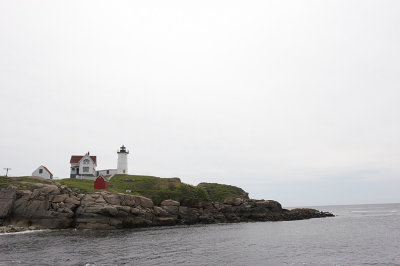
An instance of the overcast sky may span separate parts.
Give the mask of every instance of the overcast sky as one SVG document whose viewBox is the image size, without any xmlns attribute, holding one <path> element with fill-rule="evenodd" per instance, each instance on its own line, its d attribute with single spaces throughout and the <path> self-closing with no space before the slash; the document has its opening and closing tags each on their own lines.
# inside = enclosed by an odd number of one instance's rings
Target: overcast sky
<svg viewBox="0 0 400 266">
<path fill-rule="evenodd" d="M 11 167 L 10 176 L 30 175 L 40 164 L 46 165 L 59 179 L 69 177 L 70 155 L 82 155 L 88 151 L 99 159 L 97 169 L 116 168 L 118 148 L 124 143 L 129 149 L 129 173 L 181 178 L 183 182 L 195 185 L 202 181 L 230 184 L 242 187 L 254 198 L 276 199 L 286 206 L 400 202 L 400 29 L 400 1 L 215 1 L 52 1 L 20 1 L 5 0 L 0 2 L 0 168 Z"/>
</svg>

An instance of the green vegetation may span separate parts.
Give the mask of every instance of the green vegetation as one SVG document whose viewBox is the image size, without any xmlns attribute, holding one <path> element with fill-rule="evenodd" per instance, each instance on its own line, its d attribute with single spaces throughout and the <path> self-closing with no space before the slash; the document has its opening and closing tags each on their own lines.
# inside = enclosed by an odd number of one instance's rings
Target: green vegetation
<svg viewBox="0 0 400 266">
<path fill-rule="evenodd" d="M 171 199 L 182 202 L 183 200 L 192 202 L 201 201 L 213 201 L 224 202 L 238 197 L 243 198 L 248 198 L 248 194 L 240 188 L 234 186 L 212 183 L 201 183 L 197 186 L 193 186 L 188 184 L 182 183 L 179 178 L 163 178 L 151 176 L 131 175 L 116 175 L 111 179 L 107 191 L 114 193 L 123 193 L 139 195 L 150 198 L 158 205 L 162 201 L 166 199 Z M 94 180 L 85 180 L 70 178 L 59 180 L 51 180 L 34 177 L 0 177 L 0 186 L 9 185 L 14 185 L 21 189 L 31 189 L 35 188 L 35 183 L 57 184 L 58 183 L 65 185 L 71 188 L 79 189 L 83 193 L 92 193 L 98 191 L 93 188 Z"/>
<path fill-rule="evenodd" d="M 211 201 L 224 202 L 231 200 L 235 198 L 241 198 L 248 199 L 248 193 L 247 193 L 242 189 L 241 188 L 229 185 L 220 184 L 214 183 L 200 183 L 197 187 L 203 188 L 203 189 L 207 191 L 208 194 Z"/>
<path fill-rule="evenodd" d="M 67 178 L 65 179 L 57 180 L 58 182 L 71 188 L 76 188 L 86 193 L 92 193 L 96 191 L 94 188 L 94 181 L 92 180 L 79 179 L 71 178 Z"/>
<path fill-rule="evenodd" d="M 117 193 L 123 193 L 141 195 L 152 199 L 155 204 L 157 204 L 166 199 L 171 199 L 179 201 L 185 199 L 203 201 L 210 201 L 207 193 L 204 189 L 186 184 L 182 183 L 179 178 L 163 178 L 151 176 L 131 175 L 115 175 L 110 181 L 107 191 Z M 97 191 L 93 187 L 93 180 L 83 180 L 70 178 L 59 180 L 60 183 L 67 185 L 72 188 L 77 188 L 82 191 L 89 193 Z M 127 190 L 133 192 L 126 192 Z"/>
<path fill-rule="evenodd" d="M 110 189 L 115 189 L 121 192 L 125 193 L 126 190 L 131 190 L 132 192 L 152 199 L 155 204 L 159 204 L 162 200 L 169 199 L 180 201 L 186 199 L 204 201 L 208 201 L 209 199 L 206 191 L 200 188 L 182 183 L 179 178 L 163 178 L 151 176 L 129 175 L 115 175 L 110 182 Z"/>
<path fill-rule="evenodd" d="M 34 184 L 37 183 L 41 183 L 50 184 L 53 182 L 50 180 L 43 179 L 32 177 L 10 177 L 0 176 L 0 187 L 4 186 L 13 185 L 22 190 L 31 190 L 35 188 Z"/>
</svg>

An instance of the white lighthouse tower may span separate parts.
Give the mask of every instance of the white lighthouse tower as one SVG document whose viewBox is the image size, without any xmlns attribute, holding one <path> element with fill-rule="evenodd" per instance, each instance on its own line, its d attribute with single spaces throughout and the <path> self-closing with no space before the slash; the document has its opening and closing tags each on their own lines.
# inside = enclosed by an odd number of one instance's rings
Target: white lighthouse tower
<svg viewBox="0 0 400 266">
<path fill-rule="evenodd" d="M 128 166 L 127 157 L 129 153 L 129 151 L 127 151 L 125 146 L 123 145 L 117 153 L 118 153 L 117 173 L 118 174 L 127 174 L 128 172 Z"/>
</svg>

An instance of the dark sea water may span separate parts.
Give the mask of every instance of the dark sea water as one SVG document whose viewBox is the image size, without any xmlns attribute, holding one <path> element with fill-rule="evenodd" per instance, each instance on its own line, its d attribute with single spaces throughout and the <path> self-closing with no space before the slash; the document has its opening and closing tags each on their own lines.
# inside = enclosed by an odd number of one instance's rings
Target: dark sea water
<svg viewBox="0 0 400 266">
<path fill-rule="evenodd" d="M 167 227 L 132 230 L 96 231 L 82 230 L 57 230 L 22 233 L 4 234 L 0 235 L 0 265 L 400 265 L 400 204 L 382 204 L 380 205 L 356 205 L 316 207 L 318 209 L 334 213 L 338 217 L 284 222 L 265 222 Z"/>
</svg>

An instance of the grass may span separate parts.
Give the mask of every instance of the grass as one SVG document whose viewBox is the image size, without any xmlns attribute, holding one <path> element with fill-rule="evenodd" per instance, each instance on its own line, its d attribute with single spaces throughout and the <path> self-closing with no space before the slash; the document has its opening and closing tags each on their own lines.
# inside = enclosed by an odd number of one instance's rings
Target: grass
<svg viewBox="0 0 400 266">
<path fill-rule="evenodd" d="M 223 202 L 231 200 L 235 198 L 243 198 L 248 199 L 248 193 L 247 193 L 242 189 L 238 187 L 234 186 L 221 184 L 213 183 L 201 183 L 197 186 L 207 191 L 211 201 Z"/>
<path fill-rule="evenodd" d="M 0 176 L 0 187 L 4 186 L 13 185 L 22 190 L 31 190 L 35 187 L 30 184 L 34 183 L 42 183 L 49 184 L 54 183 L 50 180 L 40 179 L 29 177 L 10 177 Z"/>
<path fill-rule="evenodd" d="M 152 199 L 157 206 L 162 201 L 166 199 L 171 199 L 182 202 L 183 200 L 191 202 L 196 201 L 214 201 L 223 202 L 237 197 L 248 198 L 248 194 L 240 188 L 234 186 L 211 183 L 201 183 L 197 186 L 193 186 L 188 184 L 182 183 L 179 178 L 162 178 L 153 176 L 131 175 L 115 175 L 110 182 L 107 191 L 114 193 L 122 193 L 140 195 Z M 69 178 L 58 180 L 39 179 L 32 177 L 0 177 L 0 186 L 10 185 L 11 184 L 16 186 L 20 189 L 34 189 L 33 183 L 46 183 L 50 184 L 59 183 L 66 185 L 71 188 L 79 189 L 83 193 L 92 193 L 98 191 L 94 189 L 94 181 L 92 180 Z M 125 192 L 128 190 L 132 192 Z"/>
<path fill-rule="evenodd" d="M 79 179 L 71 178 L 68 178 L 64 179 L 58 180 L 58 182 L 71 188 L 76 188 L 86 193 L 92 193 L 96 191 L 94 188 L 94 182 L 93 180 Z"/>
<path fill-rule="evenodd" d="M 151 176 L 131 175 L 115 175 L 110 182 L 111 189 L 121 190 L 119 192 L 124 192 L 128 189 L 135 193 L 152 199 L 155 204 L 159 204 L 162 200 L 169 199 L 180 201 L 186 199 L 205 201 L 209 200 L 207 193 L 202 189 L 197 187 L 182 183 L 179 178 L 163 178 Z"/>
<path fill-rule="evenodd" d="M 207 193 L 204 189 L 186 184 L 182 183 L 179 178 L 163 178 L 151 176 L 133 175 L 115 175 L 110 182 L 107 191 L 117 193 L 122 193 L 140 195 L 152 199 L 155 204 L 157 204 L 166 199 L 171 199 L 181 201 L 185 199 L 199 201 L 210 201 Z M 77 188 L 83 192 L 90 193 L 97 191 L 93 187 L 93 180 L 85 180 L 68 178 L 66 179 L 59 180 L 60 183 L 67 185 L 72 188 Z M 125 192 L 128 190 L 133 192 Z"/>
</svg>

